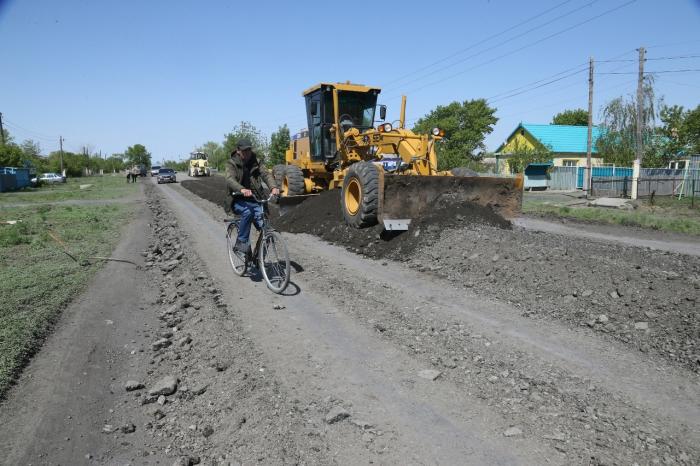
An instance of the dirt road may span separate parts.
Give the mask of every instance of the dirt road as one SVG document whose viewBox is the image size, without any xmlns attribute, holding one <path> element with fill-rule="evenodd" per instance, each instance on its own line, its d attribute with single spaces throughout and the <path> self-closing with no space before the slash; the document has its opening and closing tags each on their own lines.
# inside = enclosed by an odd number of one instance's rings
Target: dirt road
<svg viewBox="0 0 700 466">
<path fill-rule="evenodd" d="M 560 221 L 549 221 L 541 218 L 527 217 L 523 217 L 514 219 L 514 224 L 524 229 L 549 233 L 624 244 L 639 247 L 672 252 L 685 255 L 700 256 L 700 242 L 683 235 L 665 232 L 647 231 L 640 229 L 633 229 L 617 226 L 598 225 L 592 226 L 574 222 L 564 224 Z"/>
<path fill-rule="evenodd" d="M 148 214 L 132 227 L 147 235 L 127 234 L 119 252 L 143 252 L 140 270 L 119 271 L 107 265 L 83 300 L 68 312 L 54 337 L 48 342 L 0 410 L 0 437 L 7 440 L 1 461 L 11 464 L 151 464 L 167 462 L 215 464 L 567 464 L 697 464 L 700 460 L 700 416 L 698 375 L 686 366 L 583 327 L 568 325 L 567 319 L 533 319 L 516 304 L 483 296 L 430 261 L 426 250 L 420 266 L 383 257 L 371 259 L 328 244 L 311 235 L 286 234 L 296 270 L 286 296 L 271 295 L 262 283 L 233 276 L 226 256 L 222 209 L 177 185 L 147 186 Z M 143 383 L 146 387 L 125 391 L 127 380 Z M 135 288 L 139 296 L 111 297 Z"/>
</svg>

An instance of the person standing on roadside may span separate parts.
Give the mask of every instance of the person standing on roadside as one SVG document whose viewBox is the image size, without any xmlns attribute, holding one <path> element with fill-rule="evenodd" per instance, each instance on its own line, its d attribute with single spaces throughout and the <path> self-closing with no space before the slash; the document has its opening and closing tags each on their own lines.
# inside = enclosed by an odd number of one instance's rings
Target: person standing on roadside
<svg viewBox="0 0 700 466">
<path fill-rule="evenodd" d="M 231 207 L 234 213 L 240 216 L 239 231 L 234 250 L 238 254 L 244 256 L 250 248 L 250 229 L 253 222 L 258 229 L 262 227 L 263 213 L 263 206 L 253 199 L 263 199 L 267 197 L 263 184 L 263 180 L 272 195 L 280 195 L 275 179 L 265 167 L 261 166 L 253 150 L 250 140 L 246 138 L 241 138 L 226 165 L 226 176 L 227 194 L 233 196 Z"/>
</svg>

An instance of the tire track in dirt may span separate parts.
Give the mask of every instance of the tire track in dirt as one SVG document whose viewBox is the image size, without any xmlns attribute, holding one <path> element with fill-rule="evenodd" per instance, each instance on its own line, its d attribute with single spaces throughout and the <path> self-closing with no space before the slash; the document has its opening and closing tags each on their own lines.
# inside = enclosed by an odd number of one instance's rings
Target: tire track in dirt
<svg viewBox="0 0 700 466">
<path fill-rule="evenodd" d="M 290 243 L 293 254 L 305 258 L 304 271 L 298 274 L 298 282 L 323 287 L 329 308 L 337 308 L 400 351 L 443 372 L 443 383 L 453 386 L 452 392 L 466 392 L 484 401 L 504 423 L 502 429 L 509 427 L 506 419 L 518 426 L 528 441 L 539 439 L 558 451 L 562 462 L 589 462 L 593 464 L 666 461 L 692 464 L 699 456 L 692 439 L 698 436 L 697 415 L 697 387 L 695 376 L 675 369 L 653 359 L 644 360 L 641 353 L 630 352 L 618 343 L 611 346 L 589 334 L 575 332 L 571 347 L 561 346 L 565 361 L 542 357 L 541 350 L 551 351 L 564 342 L 571 331 L 552 323 L 537 322 L 529 325 L 552 329 L 563 337 L 552 347 L 533 350 L 533 341 L 521 343 L 507 341 L 512 334 L 498 322 L 474 324 L 496 318 L 489 314 L 499 306 L 483 302 L 471 294 L 463 294 L 432 274 L 423 273 L 410 280 L 403 276 L 415 274 L 395 264 L 382 265 L 323 245 L 310 238 L 291 236 Z M 604 383 L 626 364 L 604 356 L 605 347 L 638 365 L 614 383 Z M 460 298 L 468 306 L 476 306 L 478 310 L 458 318 Z M 217 217 L 221 212 L 200 200 L 198 204 Z M 507 321 L 513 310 L 508 309 L 499 316 Z M 585 361 L 596 352 L 600 360 Z M 448 305 L 453 295 L 459 296 L 453 305 Z M 669 414 L 662 412 L 668 400 Z M 576 348 L 587 350 L 578 357 Z M 655 375 L 646 381 L 645 374 Z"/>
<path fill-rule="evenodd" d="M 275 297 L 262 284 L 233 276 L 225 251 L 223 225 L 217 225 L 209 215 L 183 198 L 176 187 L 165 187 L 164 192 L 171 200 L 183 225 L 197 226 L 199 246 L 207 249 L 208 266 L 219 271 L 233 286 L 223 294 L 240 306 L 242 314 L 257 342 L 265 351 L 286 386 L 301 400 L 321 399 L 341 404 L 351 415 L 350 421 L 325 432 L 330 444 L 340 445 L 336 459 L 343 464 L 353 464 L 367 460 L 388 464 L 425 463 L 468 464 L 540 464 L 545 457 L 556 464 L 564 464 L 557 451 L 536 439 L 525 441 L 504 436 L 503 431 L 508 429 L 507 421 L 489 407 L 487 403 L 453 386 L 423 379 L 419 374 L 427 368 L 424 362 L 418 361 L 369 332 L 342 310 L 343 303 L 330 301 L 323 285 L 293 279 L 291 293 L 300 286 L 300 293 L 291 296 Z M 353 430 L 352 419 L 375 426 L 375 433 Z M 364 446 L 355 451 L 352 432 L 360 433 Z M 275 303 L 285 303 L 283 312 L 273 309 Z"/>
<path fill-rule="evenodd" d="M 485 400 L 522 429 L 529 438 L 537 437 L 549 440 L 554 448 L 566 453 L 567 461 L 584 462 L 591 458 L 604 464 L 611 462 L 651 462 L 668 457 L 674 461 L 693 461 L 700 453 L 692 440 L 700 435 L 700 408 L 697 403 L 700 393 L 695 376 L 633 352 L 619 344 L 611 344 L 552 323 L 544 325 L 514 315 L 506 306 L 481 300 L 472 294 L 452 288 L 433 274 L 410 272 L 393 263 L 370 261 L 349 255 L 336 247 L 319 245 L 316 239 L 302 235 L 289 238 L 293 253 L 305 254 L 307 281 L 323 280 L 334 301 L 343 303 L 342 309 L 366 327 L 443 373 L 445 379 Z"/>
</svg>

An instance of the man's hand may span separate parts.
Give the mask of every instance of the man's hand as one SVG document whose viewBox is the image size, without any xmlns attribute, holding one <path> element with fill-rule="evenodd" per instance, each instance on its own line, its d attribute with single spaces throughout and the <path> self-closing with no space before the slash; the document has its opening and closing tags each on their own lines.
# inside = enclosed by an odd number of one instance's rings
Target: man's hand
<svg viewBox="0 0 700 466">
<path fill-rule="evenodd" d="M 275 196 L 279 196 L 280 192 L 281 191 L 277 188 L 273 188 L 271 191 L 271 194 Z"/>
<path fill-rule="evenodd" d="M 242 189 L 241 192 L 244 196 L 245 197 L 252 197 L 252 194 L 253 196 L 252 190 L 248 189 Z"/>
</svg>

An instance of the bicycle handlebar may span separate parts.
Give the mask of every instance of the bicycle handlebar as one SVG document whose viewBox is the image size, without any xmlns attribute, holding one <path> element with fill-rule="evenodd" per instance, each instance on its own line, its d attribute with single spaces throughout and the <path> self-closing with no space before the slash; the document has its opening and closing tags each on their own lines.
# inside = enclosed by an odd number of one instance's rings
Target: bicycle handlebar
<svg viewBox="0 0 700 466">
<path fill-rule="evenodd" d="M 270 196 L 266 199 L 259 199 L 253 194 L 254 195 L 248 197 L 244 196 L 241 192 L 233 192 L 232 195 L 234 198 L 239 197 L 237 198 L 249 199 L 259 203 L 267 203 L 271 201 L 272 199 L 276 197 L 276 196 L 271 193 L 270 192 Z"/>
</svg>

